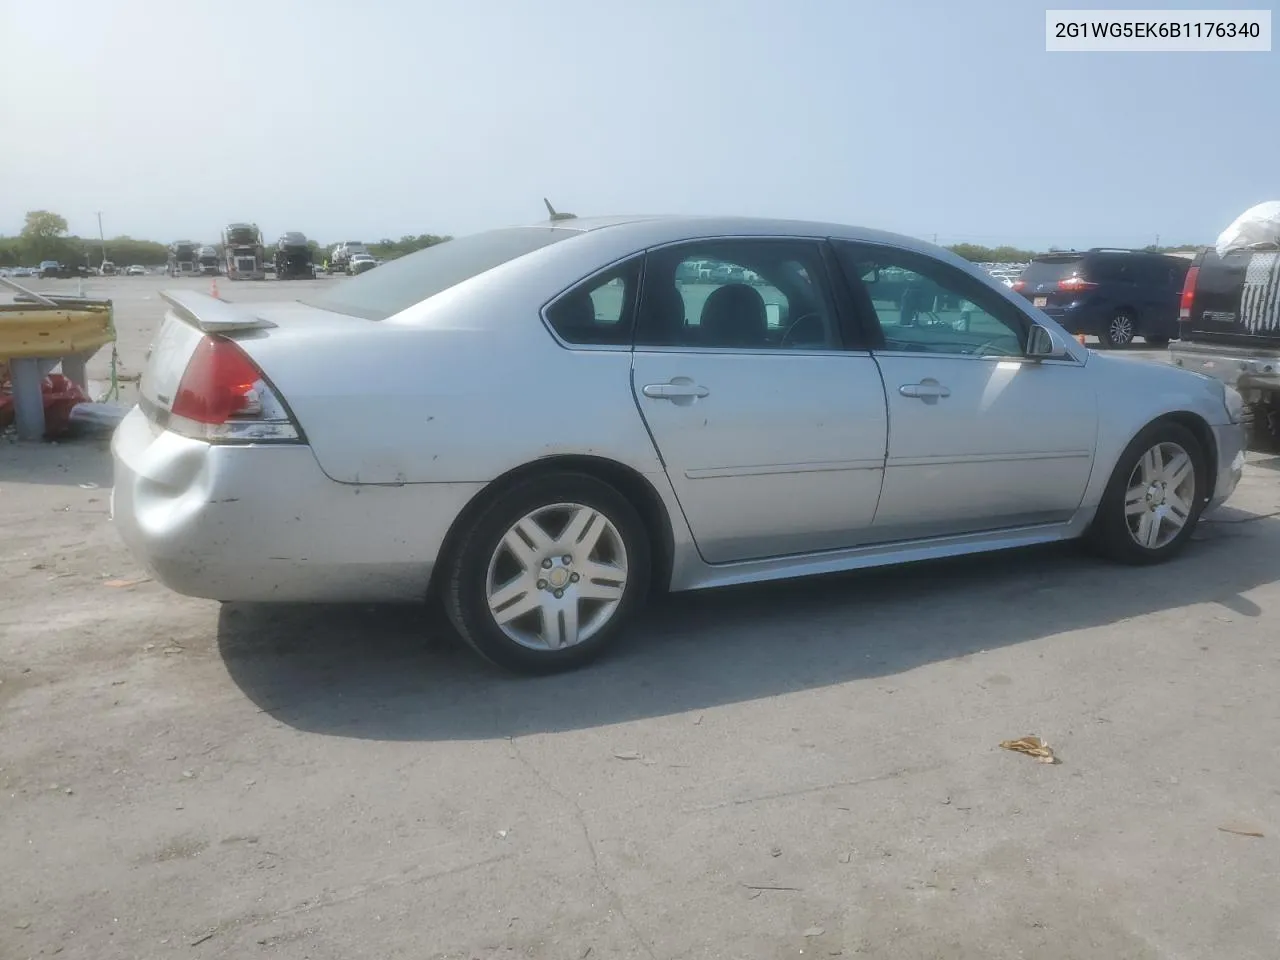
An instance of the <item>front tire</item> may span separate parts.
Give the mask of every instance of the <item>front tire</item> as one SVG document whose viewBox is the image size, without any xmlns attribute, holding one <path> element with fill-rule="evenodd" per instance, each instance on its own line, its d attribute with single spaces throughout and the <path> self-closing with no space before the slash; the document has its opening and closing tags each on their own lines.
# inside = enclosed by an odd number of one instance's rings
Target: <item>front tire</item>
<svg viewBox="0 0 1280 960">
<path fill-rule="evenodd" d="M 613 641 L 644 600 L 649 588 L 651 557 L 650 539 L 634 506 L 613 487 L 585 474 L 557 473 L 532 478 L 499 495 L 473 521 L 448 562 L 442 593 L 446 613 L 461 636 L 481 655 L 503 668 L 526 674 L 552 673 L 579 667 L 598 657 Z"/>
<path fill-rule="evenodd" d="M 1087 538 L 1107 558 L 1130 565 L 1148 565 L 1168 561 L 1184 548 L 1198 523 L 1206 501 L 1209 471 L 1206 452 L 1193 432 L 1176 422 L 1161 422 L 1148 426 L 1130 443 L 1118 461 L 1100 503 Z"/>
</svg>

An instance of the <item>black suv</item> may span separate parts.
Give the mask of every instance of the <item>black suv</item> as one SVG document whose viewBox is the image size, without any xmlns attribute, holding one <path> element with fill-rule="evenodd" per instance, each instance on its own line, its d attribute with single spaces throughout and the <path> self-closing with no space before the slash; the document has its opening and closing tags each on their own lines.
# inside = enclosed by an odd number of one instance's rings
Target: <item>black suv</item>
<svg viewBox="0 0 1280 960">
<path fill-rule="evenodd" d="M 1140 335 L 1151 345 L 1164 346 L 1178 334 L 1178 312 L 1183 283 L 1191 261 L 1180 257 L 1135 250 L 1095 248 L 1088 251 L 1054 253 L 1034 258 L 1012 287 L 1073 334 L 1096 335 L 1104 347 L 1125 347 Z"/>
</svg>

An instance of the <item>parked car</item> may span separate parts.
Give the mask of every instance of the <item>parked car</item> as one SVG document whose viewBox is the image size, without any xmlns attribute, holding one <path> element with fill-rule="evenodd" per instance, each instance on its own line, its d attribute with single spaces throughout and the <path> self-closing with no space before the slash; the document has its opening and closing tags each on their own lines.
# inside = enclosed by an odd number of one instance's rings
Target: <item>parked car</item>
<svg viewBox="0 0 1280 960">
<path fill-rule="evenodd" d="M 61 264 L 55 260 L 48 260 L 41 262 L 38 268 L 38 276 L 41 278 L 57 278 L 60 274 L 62 270 Z"/>
<path fill-rule="evenodd" d="M 1127 347 L 1138 335 L 1154 346 L 1166 346 L 1177 334 L 1178 305 L 1189 262 L 1183 258 L 1132 250 L 1095 248 L 1086 252 L 1052 253 L 1033 259 L 1012 287 L 1072 333 L 1097 336 L 1104 348 Z"/>
<path fill-rule="evenodd" d="M 126 271 L 126 275 L 131 276 L 144 276 L 146 273 L 146 269 L 144 266 L 135 264 L 128 267 Z"/>
<path fill-rule="evenodd" d="M 606 649 L 653 589 L 680 591 L 801 576 L 1082 538 L 1116 562 L 1142 565 L 1167 560 L 1185 547 L 1204 509 L 1222 502 L 1236 487 L 1243 465 L 1240 397 L 1219 382 L 1176 369 L 1087 351 L 1050 318 L 958 256 L 906 237 L 845 226 L 740 218 L 601 219 L 490 231 L 441 243 L 293 303 L 232 304 L 192 291 L 173 291 L 134 407 L 113 436 L 115 525 L 135 555 L 157 579 L 179 593 L 228 601 L 387 601 L 439 596 L 459 634 L 488 659 L 518 671 L 550 671 L 582 664 Z M 759 288 L 731 279 L 709 290 L 675 284 L 694 259 L 750 269 L 779 294 L 773 323 Z M 941 292 L 932 304 L 914 298 L 918 286 Z"/>
</svg>

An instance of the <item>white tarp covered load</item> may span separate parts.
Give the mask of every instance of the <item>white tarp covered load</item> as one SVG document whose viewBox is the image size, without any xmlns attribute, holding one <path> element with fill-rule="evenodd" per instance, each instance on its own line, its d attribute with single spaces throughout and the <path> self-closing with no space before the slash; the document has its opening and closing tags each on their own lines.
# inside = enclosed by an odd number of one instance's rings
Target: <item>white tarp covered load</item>
<svg viewBox="0 0 1280 960">
<path fill-rule="evenodd" d="M 1232 251 L 1245 249 L 1258 244 L 1280 244 L 1280 201 L 1268 201 L 1256 205 L 1242 213 L 1218 238 L 1215 247 L 1218 257 L 1224 257 Z"/>
</svg>

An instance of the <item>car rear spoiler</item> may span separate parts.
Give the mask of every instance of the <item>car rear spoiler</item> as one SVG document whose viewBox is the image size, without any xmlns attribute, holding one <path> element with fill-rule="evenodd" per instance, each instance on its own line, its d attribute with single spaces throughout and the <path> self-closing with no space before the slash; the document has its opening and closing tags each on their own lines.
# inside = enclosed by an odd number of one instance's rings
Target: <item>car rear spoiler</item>
<svg viewBox="0 0 1280 960">
<path fill-rule="evenodd" d="M 242 307 L 199 292 L 184 291 L 162 291 L 160 296 L 172 306 L 179 317 L 205 333 L 220 334 L 246 330 L 271 328 L 277 325 L 259 317 Z"/>
</svg>

